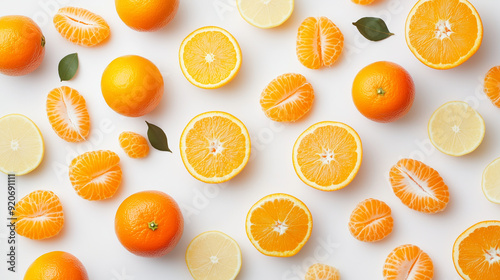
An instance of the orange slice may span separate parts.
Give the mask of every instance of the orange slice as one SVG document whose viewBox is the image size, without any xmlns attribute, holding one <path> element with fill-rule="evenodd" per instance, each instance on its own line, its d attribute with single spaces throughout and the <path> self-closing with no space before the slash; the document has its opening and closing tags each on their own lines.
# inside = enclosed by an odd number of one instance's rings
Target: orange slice
<svg viewBox="0 0 500 280">
<path fill-rule="evenodd" d="M 322 67 L 328 67 L 333 65 L 339 57 L 343 49 L 344 41 L 344 37 L 340 30 L 332 21 L 325 17 L 309 17 L 304 20 L 299 28 L 297 39 L 296 51 L 299 61 L 306 67 L 312 69 L 318 69 Z"/>
<path fill-rule="evenodd" d="M 403 245 L 396 248 L 387 256 L 383 270 L 384 280 L 398 280 L 402 279 L 409 280 L 430 280 L 433 278 L 434 270 L 432 261 L 428 255 L 417 246 L 408 244 L 409 245 Z"/>
<path fill-rule="evenodd" d="M 127 155 L 132 158 L 142 158 L 147 156 L 149 152 L 149 145 L 147 139 L 141 135 L 133 132 L 126 131 L 119 134 L 119 141 L 120 145 Z"/>
<path fill-rule="evenodd" d="M 428 66 L 437 69 L 447 69 L 455 67 L 461 64 L 470 58 L 479 48 L 482 42 L 483 32 L 482 22 L 478 13 L 471 3 L 466 0 L 420 0 L 415 5 L 410 12 L 407 18 L 405 31 L 407 44 L 412 53 L 423 63 Z"/>
<path fill-rule="evenodd" d="M 38 240 L 49 238 L 57 235 L 62 230 L 64 223 L 64 217 L 63 208 L 58 196 L 51 191 L 39 190 L 31 193 L 24 197 L 17 203 L 14 211 L 14 215 L 17 219 L 16 224 L 16 232 L 20 235 L 31 239 Z"/>
<path fill-rule="evenodd" d="M 71 183 L 78 195 L 87 200 L 101 200 L 109 198 L 113 196 L 120 185 L 122 176 L 122 171 L 119 165 L 119 158 L 117 154 L 111 151 L 99 150 L 101 151 L 95 151 L 87 152 L 73 159 L 69 168 L 69 175 Z"/>
<path fill-rule="evenodd" d="M 268 118 L 275 121 L 286 122 L 292 122 L 296 121 L 302 117 L 311 109 L 314 98 L 314 91 L 310 83 L 308 83 L 305 77 L 300 74 L 289 73 L 279 76 L 268 84 L 261 95 L 260 102 L 262 109 Z"/>
<path fill-rule="evenodd" d="M 437 171 L 421 162 L 413 159 L 402 159 L 390 169 L 390 180 L 393 190 L 396 195 L 405 205 L 414 210 L 426 213 L 436 213 L 444 210 L 449 202 L 449 194 L 448 187 L 444 182 L 442 178 Z"/>
<path fill-rule="evenodd" d="M 53 19 L 53 22 L 57 31 L 66 39 L 75 44 L 90 47 L 100 44 L 110 36 L 110 28 L 106 21 L 102 17 L 82 8 L 72 7 L 66 7 L 59 9 Z"/>
<path fill-rule="evenodd" d="M 317 263 L 309 267 L 305 276 L 305 280 L 338 280 L 340 279 L 340 275 L 337 269 L 331 266 Z"/>
<path fill-rule="evenodd" d="M 487 74 L 484 81 L 484 90 L 486 94 L 495 106 L 499 107 L 500 109 L 500 66 L 497 66 L 490 69 Z"/>
<path fill-rule="evenodd" d="M 348 185 L 355 177 L 360 167 L 362 160 L 362 146 L 361 141 L 356 131 L 347 125 L 339 122 L 326 121 L 314 124 L 301 134 L 294 144 L 293 151 L 293 163 L 295 171 L 301 180 L 308 185 L 314 188 L 325 191 L 333 191 L 341 189 Z"/>
<path fill-rule="evenodd" d="M 374 2 L 374 0 L 351 0 L 353 3 L 363 5 L 368 5 Z"/>
<path fill-rule="evenodd" d="M 258 251 L 265 255 L 279 257 L 289 257 L 298 253 L 308 240 L 311 234 L 313 223 L 311 213 L 305 204 L 293 196 L 286 194 L 279 193 L 266 196 L 253 205 L 247 214 L 246 223 L 246 233 L 251 242 Z"/>
<path fill-rule="evenodd" d="M 385 202 L 375 199 L 370 198 L 360 202 L 352 212 L 348 226 L 351 233 L 358 240 L 366 242 L 373 242 L 381 240 L 388 236 L 392 231 L 394 222 L 391 213 L 391 209 Z"/>
<path fill-rule="evenodd" d="M 86 107 L 86 102 L 82 95 L 79 94 L 78 91 L 66 86 L 61 86 L 63 87 L 53 89 L 47 96 L 46 107 L 47 115 L 50 123 L 53 129 L 59 137 L 68 142 L 78 142 L 86 140 L 87 137 L 90 131 L 90 121 L 89 114 Z"/>
<path fill-rule="evenodd" d="M 460 235 L 455 242 L 453 248 L 453 262 L 458 273 L 464 280 L 495 280 L 499 279 L 500 273 L 500 221 L 495 220 L 485 221 L 475 224 Z"/>
</svg>

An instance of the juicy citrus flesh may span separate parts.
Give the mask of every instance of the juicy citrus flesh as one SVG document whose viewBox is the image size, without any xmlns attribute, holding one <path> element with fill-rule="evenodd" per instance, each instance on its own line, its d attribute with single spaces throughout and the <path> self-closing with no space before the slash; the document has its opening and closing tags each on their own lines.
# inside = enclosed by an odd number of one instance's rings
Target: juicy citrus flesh
<svg viewBox="0 0 500 280">
<path fill-rule="evenodd" d="M 149 145 L 147 139 L 141 135 L 130 131 L 124 131 L 119 136 L 119 142 L 121 147 L 128 156 L 132 158 L 142 158 L 147 156 L 149 152 Z"/>
<path fill-rule="evenodd" d="M 242 59 L 241 50 L 237 41 L 229 32 L 219 27 L 211 26 L 207 26 L 196 30 L 186 37 L 182 42 L 179 53 L 179 57 L 181 69 L 186 79 L 194 85 L 202 88 L 209 89 L 218 88 L 226 84 L 234 78 L 240 69 Z"/>
<path fill-rule="evenodd" d="M 7 174 L 22 175 L 29 173 L 39 166 L 43 158 L 44 152 L 44 143 L 42 135 L 36 124 L 24 115 L 16 114 L 11 114 L 0 118 L 0 159 L 0 171 Z"/>
<path fill-rule="evenodd" d="M 304 20 L 298 30 L 296 50 L 297 56 L 300 62 L 306 67 L 312 69 L 318 69 L 322 67 L 330 67 L 337 61 L 343 49 L 344 41 L 343 35 L 338 27 L 329 19 L 325 17 L 309 17 Z"/>
<path fill-rule="evenodd" d="M 284 23 L 291 15 L 294 9 L 294 0 L 261 0 L 257 1 L 253 0 L 237 0 L 237 5 L 239 12 L 243 19 L 252 25 L 261 28 L 270 28 L 278 26 Z"/>
<path fill-rule="evenodd" d="M 212 111 L 200 114 L 191 120 L 182 133 L 180 143 L 181 156 L 184 164 L 189 173 L 198 180 L 208 183 L 221 183 L 229 180 L 238 174 L 246 165 L 250 156 L 250 138 L 247 130 L 243 123 L 235 117 L 227 113 L 223 112 Z"/>
<path fill-rule="evenodd" d="M 122 176 L 122 171 L 119 165 L 119 158 L 117 154 L 111 151 L 103 150 L 93 151 L 82 154 L 73 159 L 69 167 L 69 177 L 72 185 L 78 195 L 87 200 L 102 200 L 112 197 L 116 192 L 121 184 Z"/>
<path fill-rule="evenodd" d="M 485 169 L 482 176 L 482 189 L 484 194 L 489 201 L 500 204 L 500 158 L 497 159 L 490 163 Z"/>
<path fill-rule="evenodd" d="M 338 280 L 340 279 L 340 275 L 337 269 L 334 267 L 328 265 L 317 263 L 312 265 L 308 268 L 308 269 L 305 276 L 305 280 Z"/>
<path fill-rule="evenodd" d="M 456 156 L 462 156 L 470 153 L 476 149 L 481 143 L 485 134 L 485 124 L 483 118 L 471 107 L 466 102 L 458 101 L 453 101 L 445 104 L 438 108 L 432 115 L 428 125 L 428 133 L 432 144 L 439 150 L 447 155 Z"/>
<path fill-rule="evenodd" d="M 258 251 L 265 255 L 279 257 L 289 257 L 298 253 L 308 240 L 311 234 L 313 223 L 311 213 L 305 204 L 293 196 L 286 194 L 272 194 L 263 198 L 253 205 L 249 211 L 246 220 L 246 233 L 251 242 Z"/>
<path fill-rule="evenodd" d="M 83 96 L 76 90 L 66 86 L 54 89 L 47 95 L 46 107 L 47 115 L 50 123 L 54 131 L 62 139 L 69 142 L 78 142 L 86 140 L 90 132 L 90 119 L 85 100 Z"/>
<path fill-rule="evenodd" d="M 24 280 L 38 280 L 57 279 L 88 280 L 89 278 L 87 272 L 81 261 L 70 253 L 59 251 L 53 251 L 40 256 L 29 266 L 24 276 Z"/>
<path fill-rule="evenodd" d="M 302 133 L 296 141 L 293 150 L 293 162 L 295 171 L 301 180 L 308 185 L 314 188 L 325 191 L 332 191 L 341 189 L 348 185 L 355 177 L 360 167 L 362 159 L 362 146 L 361 141 L 357 133 L 352 128 L 345 124 L 338 122 L 327 121 L 314 124 Z"/>
<path fill-rule="evenodd" d="M 124 23 L 131 28 L 137 31 L 148 32 L 156 31 L 167 25 L 171 21 L 173 20 L 177 12 L 179 5 L 179 0 L 150 0 L 146 1 L 128 0 L 115 0 L 115 4 L 116 10 L 119 16 Z"/>
<path fill-rule="evenodd" d="M 236 241 L 224 233 L 217 231 L 208 231 L 197 236 L 189 243 L 186 253 L 186 264 L 192 276 L 195 280 L 232 280 L 236 278 L 241 268 L 242 262 L 242 257 L 240 248 Z"/>
<path fill-rule="evenodd" d="M 500 66 L 495 66 L 489 70 L 485 78 L 484 83 L 484 90 L 486 94 L 495 106 L 499 107 L 500 109 Z"/>
<path fill-rule="evenodd" d="M 403 245 L 396 248 L 388 255 L 384 265 L 383 272 L 384 280 L 397 280 L 401 279 L 410 280 L 429 280 L 433 279 L 434 269 L 432 261 L 428 254 L 423 251 L 418 247 L 414 245 L 409 244 L 407 245 Z"/>
<path fill-rule="evenodd" d="M 391 209 L 385 202 L 375 199 L 366 199 L 358 204 L 351 214 L 348 226 L 351 233 L 358 240 L 366 242 L 373 242 L 381 240 L 388 236 L 392 232 L 394 221 L 391 213 Z"/>
<path fill-rule="evenodd" d="M 471 3 L 466 0 L 421 0 L 414 5 L 407 18 L 405 31 L 407 44 L 412 52 L 421 62 L 430 67 L 437 69 L 449 69 L 457 66 L 461 64 L 471 57 L 480 47 L 483 35 L 483 29 L 481 20 L 479 15 Z"/>
<path fill-rule="evenodd" d="M 293 122 L 298 120 L 304 116 L 311 108 L 314 100 L 314 91 L 312 86 L 302 74 L 288 73 L 279 76 L 268 84 L 261 94 L 260 102 L 262 110 L 263 110 L 267 117 L 274 121 L 285 122 Z"/>
<path fill-rule="evenodd" d="M 353 3 L 363 5 L 368 5 L 374 2 L 376 0 L 351 0 Z"/>
<path fill-rule="evenodd" d="M 417 160 L 411 159 L 401 159 L 397 164 L 392 167 L 389 174 L 392 187 L 395 194 L 401 201 L 404 204 L 411 209 L 425 213 L 436 213 L 444 210 L 449 202 L 449 194 L 448 187 L 438 172 L 429 166 Z"/>
<path fill-rule="evenodd" d="M 21 199 L 16 205 L 14 215 L 17 219 L 16 224 L 16 232 L 20 235 L 31 239 L 38 240 L 49 238 L 57 235 L 62 230 L 64 223 L 64 217 L 63 208 L 59 198 L 51 191 L 39 190 L 31 193 Z"/>
<path fill-rule="evenodd" d="M 100 16 L 82 8 L 76 7 L 63 7 L 58 10 L 53 19 L 53 22 L 56 29 L 61 35 L 65 39 L 75 44 L 88 47 L 96 46 L 106 40 L 110 35 L 110 28 L 106 21 Z"/>
</svg>

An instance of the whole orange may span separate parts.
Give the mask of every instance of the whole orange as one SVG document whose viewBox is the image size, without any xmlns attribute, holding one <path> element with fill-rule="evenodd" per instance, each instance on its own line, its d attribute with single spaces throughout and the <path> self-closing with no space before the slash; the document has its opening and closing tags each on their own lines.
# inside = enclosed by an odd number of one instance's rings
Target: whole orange
<svg viewBox="0 0 500 280">
<path fill-rule="evenodd" d="M 25 16 L 15 15 L 0 17 L 0 73 L 12 76 L 20 76 L 30 73 L 39 67 L 43 60 L 45 52 L 45 39 L 39 26 L 31 19 Z"/>
<path fill-rule="evenodd" d="M 131 28 L 138 31 L 155 31 L 167 25 L 175 16 L 177 12 L 179 4 L 179 0 L 115 0 L 115 4 L 116 10 L 119 16 L 124 23 Z"/>
<path fill-rule="evenodd" d="M 118 238 L 122 245 L 129 251 L 139 256 L 150 257 L 160 257 L 170 252 L 177 244 L 181 237 L 183 232 L 184 222 L 183 217 L 178 205 L 172 197 L 160 191 L 143 191 L 134 194 L 125 199 L 118 208 L 115 218 L 115 231 Z"/>
<path fill-rule="evenodd" d="M 408 72 L 403 68 L 397 64 L 385 61 L 380 61 L 369 65 L 363 68 L 356 76 L 353 83 L 352 92 L 353 102 L 361 114 L 370 119 L 377 122 L 392 122 L 404 116 L 410 109 L 413 103 L 415 93 L 413 80 Z"/>
<path fill-rule="evenodd" d="M 23 279 L 26 280 L 89 280 L 88 275 L 86 270 L 82 263 L 74 256 L 72 254 L 60 251 L 54 251 L 45 254 L 37 258 L 28 268 Z"/>
<path fill-rule="evenodd" d="M 150 112 L 157 107 L 162 97 L 164 89 L 164 83 L 162 75 L 156 66 L 150 61 L 142 57 L 135 55 L 127 55 L 115 59 L 107 66 L 103 73 L 101 81 L 101 88 L 103 96 L 106 102 L 114 111 L 125 116 L 134 117 L 142 116 Z"/>
</svg>

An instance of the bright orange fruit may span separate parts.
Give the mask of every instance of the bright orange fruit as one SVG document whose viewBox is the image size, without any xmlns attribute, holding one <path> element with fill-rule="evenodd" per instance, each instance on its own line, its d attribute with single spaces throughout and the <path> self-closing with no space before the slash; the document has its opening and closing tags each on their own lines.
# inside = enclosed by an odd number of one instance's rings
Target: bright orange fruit
<svg viewBox="0 0 500 280">
<path fill-rule="evenodd" d="M 147 156 L 149 152 L 149 145 L 147 139 L 141 135 L 130 131 L 124 131 L 119 136 L 119 141 L 120 145 L 127 155 L 132 158 L 142 158 Z"/>
<path fill-rule="evenodd" d="M 338 280 L 340 279 L 340 275 L 337 269 L 334 267 L 328 265 L 317 263 L 315 264 L 314 264 L 309 267 L 305 276 L 305 280 Z"/>
<path fill-rule="evenodd" d="M 500 109 L 500 66 L 497 66 L 490 69 L 487 74 L 484 81 L 484 90 L 486 94 L 495 106 L 499 107 Z"/>
<path fill-rule="evenodd" d="M 53 22 L 57 31 L 67 40 L 75 44 L 90 47 L 100 44 L 110 36 L 110 28 L 106 21 L 100 16 L 82 8 L 74 7 L 64 7 L 59 9 L 53 19 Z"/>
<path fill-rule="evenodd" d="M 279 76 L 268 84 L 261 95 L 260 102 L 262 109 L 268 118 L 275 121 L 286 122 L 292 122 L 296 121 L 302 117 L 311 109 L 314 98 L 314 91 L 311 84 L 307 82 L 306 78 L 300 74 L 289 73 Z"/>
<path fill-rule="evenodd" d="M 24 276 L 24 280 L 88 280 L 89 278 L 86 269 L 79 259 L 70 253 L 59 251 L 54 251 L 42 255 L 35 260 L 28 268 Z"/>
<path fill-rule="evenodd" d="M 407 245 L 403 245 L 396 248 L 387 256 L 383 270 L 384 280 L 398 280 L 402 279 L 409 280 L 430 280 L 433 278 L 434 270 L 432 261 L 428 254 L 423 251 L 418 247 L 414 245 L 409 244 Z"/>
<path fill-rule="evenodd" d="M 68 142 L 78 142 L 86 140 L 87 137 L 90 131 L 90 121 L 89 114 L 86 107 L 86 102 L 83 96 L 79 94 L 79 92 L 67 86 L 61 86 L 63 87 L 53 89 L 47 96 L 46 107 L 47 115 L 50 123 L 53 129 L 59 137 Z"/>
<path fill-rule="evenodd" d="M 391 213 L 391 209 L 385 202 L 375 199 L 370 198 L 360 202 L 352 212 L 348 226 L 351 233 L 358 240 L 366 242 L 373 242 L 381 240 L 388 236 L 392 231 L 394 222 Z"/>
<path fill-rule="evenodd" d="M 322 67 L 327 67 L 332 66 L 339 57 L 343 49 L 344 41 L 344 37 L 340 30 L 332 21 L 325 17 L 309 17 L 304 20 L 299 28 L 297 39 L 296 51 L 299 61 L 305 66 L 311 69 L 318 69 Z"/>
<path fill-rule="evenodd" d="M 79 196 L 88 200 L 102 200 L 112 197 L 120 186 L 122 175 L 122 171 L 119 165 L 119 158 L 117 154 L 111 151 L 102 150 L 96 151 L 87 152 L 73 159 L 69 168 L 69 175 L 71 183 Z"/>
<path fill-rule="evenodd" d="M 131 28 L 137 31 L 147 31 L 147 32 L 159 30 L 170 22 L 175 16 L 177 12 L 179 4 L 179 0 L 140 0 L 142 1 L 134 0 L 115 0 L 116 11 L 123 22 Z"/>
<path fill-rule="evenodd" d="M 351 0 L 353 3 L 363 5 L 368 5 L 374 2 L 376 0 Z"/>
<path fill-rule="evenodd" d="M 63 208 L 59 198 L 51 191 L 39 190 L 30 193 L 24 197 L 17 203 L 14 211 L 14 215 L 17 219 L 16 224 L 16 231 L 19 235 L 36 240 L 44 239 L 52 237 L 58 234 L 62 229 L 64 225 L 64 217 Z"/>
<path fill-rule="evenodd" d="M 399 199 L 407 206 L 412 209 L 425 213 L 436 213 L 444 210 L 449 202 L 449 194 L 448 187 L 444 182 L 442 178 L 437 171 L 421 162 L 413 159 L 402 159 L 390 169 L 390 181 L 394 192 Z"/>
</svg>

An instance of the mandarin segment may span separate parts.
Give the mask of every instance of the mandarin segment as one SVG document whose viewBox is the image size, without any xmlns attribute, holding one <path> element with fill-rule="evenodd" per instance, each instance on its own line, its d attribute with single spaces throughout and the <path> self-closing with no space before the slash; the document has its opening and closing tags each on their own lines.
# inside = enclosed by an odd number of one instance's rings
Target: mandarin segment
<svg viewBox="0 0 500 280">
<path fill-rule="evenodd" d="M 388 255 L 383 268 L 383 274 L 384 280 L 398 280 L 402 279 L 409 280 L 432 280 L 434 273 L 434 269 L 432 261 L 428 254 L 423 251 L 417 246 L 408 244 L 409 245 L 403 245 L 396 248 Z"/>
<path fill-rule="evenodd" d="M 119 136 L 119 141 L 120 145 L 124 151 L 129 157 L 134 158 L 142 158 L 147 156 L 149 152 L 149 145 L 147 139 L 141 135 L 130 131 L 124 131 Z"/>
<path fill-rule="evenodd" d="M 381 240 L 388 236 L 392 232 L 394 223 L 390 207 L 385 202 L 375 199 L 366 199 L 358 204 L 351 214 L 348 226 L 351 233 L 358 240 L 366 242 L 373 242 Z"/>
<path fill-rule="evenodd" d="M 337 269 L 334 267 L 328 265 L 317 263 L 315 264 L 310 266 L 307 271 L 305 276 L 305 280 L 338 280 L 340 279 L 340 275 Z"/>
<path fill-rule="evenodd" d="M 494 66 L 496 67 L 491 68 L 486 75 L 484 82 L 484 91 L 488 97 L 494 105 L 500 108 L 500 66 Z"/>
<path fill-rule="evenodd" d="M 106 21 L 100 16 L 82 8 L 74 7 L 64 7 L 59 9 L 53 19 L 53 22 L 56 29 L 65 39 L 75 44 L 88 47 L 92 47 L 101 43 L 109 37 L 110 33 L 110 28 Z"/>
</svg>

